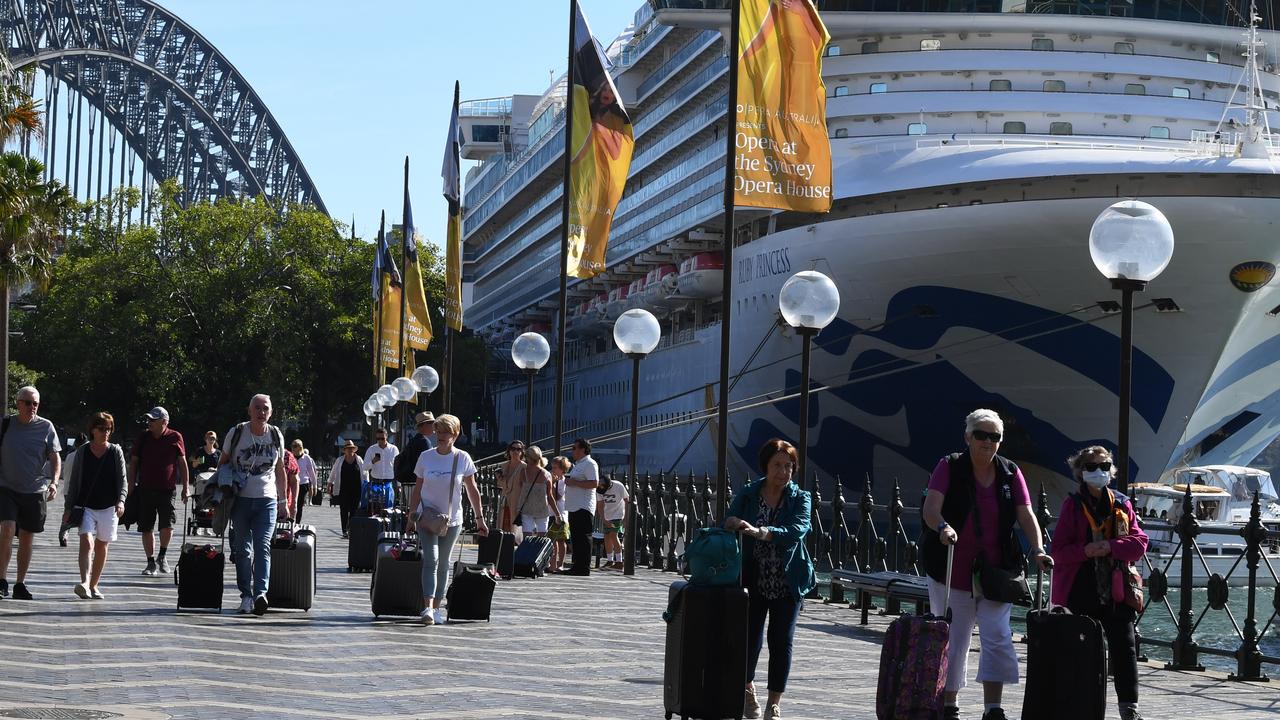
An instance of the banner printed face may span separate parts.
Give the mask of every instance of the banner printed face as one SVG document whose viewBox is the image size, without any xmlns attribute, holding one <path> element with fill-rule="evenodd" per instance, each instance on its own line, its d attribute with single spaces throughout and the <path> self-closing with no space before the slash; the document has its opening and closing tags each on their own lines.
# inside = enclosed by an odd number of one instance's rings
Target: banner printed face
<svg viewBox="0 0 1280 720">
<path fill-rule="evenodd" d="M 614 212 L 622 195 L 631 162 L 634 144 L 632 125 L 585 20 L 578 9 L 573 75 L 574 105 L 570 141 L 571 152 L 568 276 L 586 279 L 604 271 L 608 239 Z"/>
<path fill-rule="evenodd" d="M 740 0 L 739 74 L 736 116 L 735 205 L 807 212 L 829 212 L 832 200 L 831 150 L 826 127 L 826 95 L 821 73 L 821 53 L 830 38 L 811 0 Z"/>
</svg>

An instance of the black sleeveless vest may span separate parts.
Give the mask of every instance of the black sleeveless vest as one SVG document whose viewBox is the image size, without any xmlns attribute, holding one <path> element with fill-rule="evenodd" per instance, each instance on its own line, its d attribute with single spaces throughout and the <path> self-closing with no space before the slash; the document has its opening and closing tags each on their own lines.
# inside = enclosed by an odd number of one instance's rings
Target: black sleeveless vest
<svg viewBox="0 0 1280 720">
<path fill-rule="evenodd" d="M 982 527 L 983 536 L 996 532 L 1004 567 L 1012 567 L 1018 563 L 1012 532 L 1016 521 L 1011 484 L 1019 469 L 1013 462 L 997 454 L 994 458 L 996 493 L 999 519 L 997 527 Z M 969 451 L 949 455 L 950 484 L 944 500 L 941 512 L 943 518 L 958 534 L 970 519 L 976 488 L 972 462 Z M 946 582 L 946 546 L 942 544 L 936 529 L 922 523 L 921 555 L 926 575 L 939 582 Z"/>
</svg>

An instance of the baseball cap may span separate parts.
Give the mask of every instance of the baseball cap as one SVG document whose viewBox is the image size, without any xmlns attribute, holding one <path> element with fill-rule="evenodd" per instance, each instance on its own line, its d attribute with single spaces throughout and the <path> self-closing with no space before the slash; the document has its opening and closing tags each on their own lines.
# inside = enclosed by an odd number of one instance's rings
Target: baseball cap
<svg viewBox="0 0 1280 720">
<path fill-rule="evenodd" d="M 169 415 L 166 409 L 157 405 L 147 412 L 144 416 L 146 420 L 163 420 L 167 422 L 169 419 Z"/>
<path fill-rule="evenodd" d="M 435 418 L 432 412 L 428 411 L 419 412 L 415 417 L 415 424 L 419 425 L 430 422 L 434 422 Z"/>
</svg>

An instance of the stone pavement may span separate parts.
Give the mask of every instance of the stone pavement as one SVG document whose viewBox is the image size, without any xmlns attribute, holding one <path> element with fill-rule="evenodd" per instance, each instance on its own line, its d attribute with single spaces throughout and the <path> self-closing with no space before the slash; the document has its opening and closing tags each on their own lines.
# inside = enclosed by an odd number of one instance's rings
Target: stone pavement
<svg viewBox="0 0 1280 720">
<path fill-rule="evenodd" d="M 336 508 L 308 507 L 306 520 L 319 526 L 318 602 L 310 612 L 278 611 L 261 618 L 235 615 L 234 571 L 229 564 L 223 614 L 174 614 L 176 595 L 171 576 L 141 577 L 143 558 L 137 533 L 123 533 L 112 549 L 102 587 L 107 600 L 85 602 L 74 597 L 76 547 L 58 548 L 53 532 L 40 536 L 28 584 L 37 601 L 0 600 L 0 699 L 0 717 L 251 718 L 662 718 L 663 611 L 671 575 L 645 570 L 630 579 L 617 572 L 598 572 L 589 578 L 561 576 L 499 583 L 491 623 L 462 623 L 428 628 L 408 620 L 373 620 L 368 603 L 369 575 L 346 573 L 346 543 L 338 536 Z M 784 702 L 785 718 L 873 718 L 879 643 L 887 620 L 877 617 L 869 628 L 857 627 L 857 612 L 811 602 L 801 615 L 790 687 Z M 1280 710 L 1280 694 L 1274 684 L 1232 684 L 1216 674 L 1175 673 L 1143 667 L 1143 711 L 1153 720 L 1274 718 Z M 972 686 L 962 694 L 969 719 L 978 717 L 979 688 Z M 1006 705 L 1010 717 L 1018 717 L 1022 689 L 1010 687 Z"/>
</svg>

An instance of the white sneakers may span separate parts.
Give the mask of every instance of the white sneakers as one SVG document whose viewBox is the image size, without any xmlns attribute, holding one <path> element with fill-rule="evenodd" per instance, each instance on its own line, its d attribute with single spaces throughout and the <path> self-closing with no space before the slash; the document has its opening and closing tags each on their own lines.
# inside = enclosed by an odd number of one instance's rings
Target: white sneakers
<svg viewBox="0 0 1280 720">
<path fill-rule="evenodd" d="M 431 626 L 436 623 L 434 609 L 427 607 L 420 614 L 420 618 L 422 623 L 427 626 Z"/>
<path fill-rule="evenodd" d="M 436 608 L 434 612 L 434 618 L 436 624 L 447 624 L 447 616 L 445 610 L 442 608 Z"/>
<path fill-rule="evenodd" d="M 86 583 L 79 583 L 74 586 L 74 591 L 77 596 L 82 599 L 90 599 L 90 592 Z"/>
<path fill-rule="evenodd" d="M 253 612 L 254 602 L 252 597 L 242 597 L 237 613 L 242 614 L 249 614 Z"/>
</svg>

